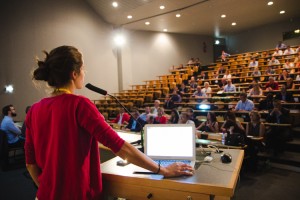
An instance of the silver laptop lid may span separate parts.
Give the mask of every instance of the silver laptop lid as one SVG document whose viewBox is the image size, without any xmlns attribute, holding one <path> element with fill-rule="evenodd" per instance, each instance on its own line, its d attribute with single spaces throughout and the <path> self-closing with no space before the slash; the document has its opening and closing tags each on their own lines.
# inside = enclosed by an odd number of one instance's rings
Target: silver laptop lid
<svg viewBox="0 0 300 200">
<path fill-rule="evenodd" d="M 173 159 L 176 160 L 188 160 L 195 161 L 195 128 L 194 124 L 149 124 L 144 126 L 144 151 L 146 155 L 155 160 Z"/>
</svg>

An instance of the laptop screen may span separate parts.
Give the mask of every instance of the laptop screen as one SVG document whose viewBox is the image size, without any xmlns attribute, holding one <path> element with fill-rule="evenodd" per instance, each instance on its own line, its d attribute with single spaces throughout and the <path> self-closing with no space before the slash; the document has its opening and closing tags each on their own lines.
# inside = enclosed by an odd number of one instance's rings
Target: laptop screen
<svg viewBox="0 0 300 200">
<path fill-rule="evenodd" d="M 145 133 L 144 140 L 145 154 L 149 156 L 150 158 L 155 159 L 182 159 L 191 160 L 195 159 L 195 128 L 193 124 L 153 124 L 145 126 Z"/>
</svg>

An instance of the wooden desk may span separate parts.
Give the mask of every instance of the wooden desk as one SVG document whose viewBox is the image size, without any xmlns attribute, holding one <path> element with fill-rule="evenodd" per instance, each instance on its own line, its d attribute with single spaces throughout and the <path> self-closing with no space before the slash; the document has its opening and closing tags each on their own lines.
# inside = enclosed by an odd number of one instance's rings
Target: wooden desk
<svg viewBox="0 0 300 200">
<path fill-rule="evenodd" d="M 190 177 L 164 178 L 160 175 L 139 175 L 133 174 L 133 171 L 139 171 L 144 170 L 132 164 L 130 164 L 124 167 L 117 166 L 116 163 L 121 158 L 117 157 L 112 159 L 100 165 L 103 177 L 103 191 L 107 200 L 108 196 L 119 197 L 129 199 L 135 199 L 139 200 L 144 199 L 160 199 L 165 200 L 188 199 L 202 199 L 229 200 L 234 194 L 241 167 L 242 162 L 244 155 L 244 150 L 239 150 L 229 149 L 224 151 L 232 154 L 232 162 L 228 164 L 223 164 L 220 160 L 221 154 L 212 153 L 214 160 L 210 163 L 206 164 L 204 163 L 196 170 L 194 175 Z M 203 159 L 200 154 L 200 151 L 197 151 L 197 159 Z"/>
</svg>

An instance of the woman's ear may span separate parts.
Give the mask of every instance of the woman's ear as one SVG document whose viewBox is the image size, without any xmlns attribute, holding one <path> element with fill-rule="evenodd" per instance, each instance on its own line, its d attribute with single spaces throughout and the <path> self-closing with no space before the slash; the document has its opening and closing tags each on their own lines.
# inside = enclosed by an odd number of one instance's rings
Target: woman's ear
<svg viewBox="0 0 300 200">
<path fill-rule="evenodd" d="M 71 80 L 75 80 L 77 78 L 78 74 L 74 71 L 72 71 L 71 74 Z"/>
</svg>

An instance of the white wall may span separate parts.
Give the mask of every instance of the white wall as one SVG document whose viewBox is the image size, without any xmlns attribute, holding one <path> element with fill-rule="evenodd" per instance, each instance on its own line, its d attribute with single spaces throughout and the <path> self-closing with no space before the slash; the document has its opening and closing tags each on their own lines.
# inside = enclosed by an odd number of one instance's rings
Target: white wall
<svg viewBox="0 0 300 200">
<path fill-rule="evenodd" d="M 12 0 L 1 2 L 0 23 L 1 30 L 0 35 L 0 107 L 9 104 L 14 104 L 17 110 L 19 116 L 16 120 L 23 120 L 25 115 L 25 107 L 47 95 L 45 88 L 37 90 L 32 83 L 30 73 L 35 65 L 35 56 L 43 58 L 42 50 L 49 51 L 54 48 L 61 45 L 75 45 L 83 54 L 87 72 L 86 81 L 102 87 L 112 92 L 116 92 L 118 88 L 117 63 L 111 38 L 112 32 L 112 27 L 102 21 L 86 3 L 81 0 L 53 0 L 49 1 L 43 0 L 29 0 L 23 1 Z M 99 95 L 85 89 L 77 92 L 83 94 L 92 99 L 98 99 Z M 8 84 L 13 84 L 15 90 L 13 94 L 4 94 L 4 85 Z"/>
<path fill-rule="evenodd" d="M 226 37 L 226 41 L 228 49 L 228 51 L 232 54 L 262 50 L 270 49 L 274 48 L 278 42 L 283 40 L 282 33 L 285 32 L 294 30 L 300 28 L 300 18 L 291 20 L 279 23 L 266 25 L 262 27 L 260 27 L 243 32 L 235 34 L 230 35 Z M 284 41 L 285 44 L 296 45 L 300 44 L 300 38 Z"/>
<path fill-rule="evenodd" d="M 177 66 L 180 64 L 186 64 L 191 57 L 199 57 L 203 64 L 207 64 L 213 61 L 213 37 L 194 35 L 188 35 L 167 33 L 136 31 L 131 31 L 127 30 L 126 32 L 127 43 L 122 49 L 123 70 L 124 84 L 124 89 L 130 89 L 129 84 L 144 84 L 143 80 L 157 80 L 159 75 L 168 74 L 170 69 L 173 65 Z M 205 42 L 207 47 L 206 52 L 203 52 L 203 42 Z"/>
</svg>

